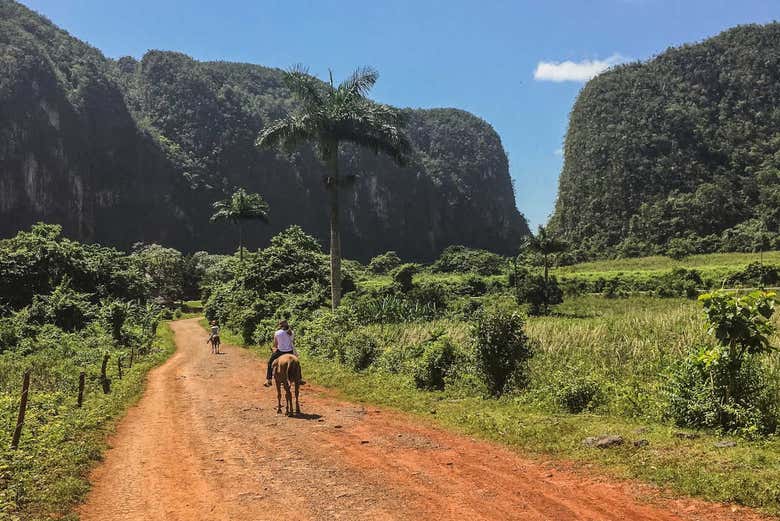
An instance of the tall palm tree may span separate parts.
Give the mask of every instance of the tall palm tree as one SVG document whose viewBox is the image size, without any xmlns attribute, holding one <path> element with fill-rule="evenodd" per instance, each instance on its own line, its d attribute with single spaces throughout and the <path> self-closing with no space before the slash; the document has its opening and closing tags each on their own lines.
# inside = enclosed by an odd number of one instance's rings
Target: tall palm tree
<svg viewBox="0 0 780 521">
<path fill-rule="evenodd" d="M 557 254 L 566 251 L 568 247 L 567 243 L 556 238 L 554 235 L 550 234 L 544 226 L 539 226 L 538 231 L 536 235 L 529 235 L 525 240 L 522 246 L 522 249 L 538 255 L 541 257 L 544 273 L 545 286 L 548 284 L 549 256 Z"/>
<path fill-rule="evenodd" d="M 300 101 L 300 107 L 296 112 L 267 126 L 259 135 L 257 143 L 261 147 L 274 147 L 280 145 L 290 148 L 304 142 L 314 142 L 320 157 L 328 172 L 322 179 L 329 196 L 331 281 L 332 308 L 338 307 L 341 297 L 341 251 L 339 190 L 345 183 L 339 172 L 338 157 L 340 143 L 350 142 L 388 155 L 400 165 L 406 164 L 411 148 L 410 141 L 402 129 L 406 122 L 403 112 L 389 106 L 372 102 L 366 95 L 378 79 L 378 73 L 372 68 L 360 68 L 336 87 L 331 74 L 329 83 L 324 83 L 310 75 L 305 68 L 298 66 L 285 73 L 285 83 Z"/>
<path fill-rule="evenodd" d="M 544 283 L 545 287 L 549 281 L 548 272 L 550 265 L 550 256 L 558 253 L 562 253 L 567 250 L 568 244 L 559 239 L 547 231 L 544 226 L 540 226 L 535 235 L 530 235 L 524 240 L 522 249 L 540 256 L 542 261 L 542 265 L 544 268 Z"/>
<path fill-rule="evenodd" d="M 210 222 L 224 221 L 239 225 L 239 242 L 240 260 L 243 264 L 243 222 L 251 220 L 259 220 L 267 223 L 268 219 L 269 205 L 265 202 L 260 194 L 254 193 L 249 193 L 243 188 L 239 188 L 227 199 L 214 202 L 212 206 L 215 212 L 210 218 Z"/>
<path fill-rule="evenodd" d="M 543 281 L 542 296 L 540 304 L 540 308 L 541 314 L 547 314 L 551 304 L 560 302 L 560 291 L 555 283 L 551 285 L 549 278 L 550 256 L 564 252 L 568 247 L 567 243 L 558 239 L 553 235 L 549 233 L 545 227 L 539 226 L 537 234 L 528 236 L 522 246 L 523 250 L 537 256 L 537 263 L 540 259 L 543 267 Z"/>
</svg>

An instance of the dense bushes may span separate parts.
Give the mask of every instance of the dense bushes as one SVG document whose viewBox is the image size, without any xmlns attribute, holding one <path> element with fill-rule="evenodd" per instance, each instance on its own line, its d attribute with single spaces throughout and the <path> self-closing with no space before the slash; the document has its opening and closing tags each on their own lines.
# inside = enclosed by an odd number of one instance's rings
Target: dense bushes
<svg viewBox="0 0 780 521">
<path fill-rule="evenodd" d="M 520 314 L 515 311 L 499 307 L 481 311 L 472 327 L 471 336 L 475 356 L 476 370 L 483 379 L 490 394 L 494 396 L 499 396 L 505 392 L 510 377 L 517 372 L 519 376 L 518 380 L 521 384 L 525 383 L 526 377 L 527 363 L 533 355 L 533 350 L 530 341 L 523 331 L 524 322 Z"/>
<path fill-rule="evenodd" d="M 659 277 L 659 285 L 656 291 L 657 296 L 662 297 L 678 297 L 683 296 L 687 298 L 697 298 L 700 289 L 703 285 L 703 281 L 698 271 L 694 270 L 688 270 L 681 268 L 677 268 L 669 272 L 664 274 Z"/>
<path fill-rule="evenodd" d="M 99 455 L 102 430 L 110 419 L 115 418 L 142 387 L 144 372 L 169 354 L 170 342 L 163 346 L 154 344 L 162 310 L 151 302 L 163 277 L 155 277 L 159 269 L 148 255 L 126 255 L 115 250 L 94 245 L 84 245 L 60 237 L 60 227 L 38 224 L 31 231 L 0 241 L 0 400 L 5 403 L 17 403 L 23 371 L 31 369 L 32 389 L 20 445 L 13 453 L 8 451 L 12 429 L 0 429 L 0 510 L 15 519 L 31 519 L 30 511 L 48 514 L 54 509 L 58 515 L 82 495 L 87 484 L 81 479 Z M 0 423 L 13 426 L 15 407 L 2 407 L 0 411 Z M 82 371 L 85 375 L 84 407 L 76 408 L 78 381 Z M 109 374 L 103 379 L 100 370 L 104 355 L 110 356 Z M 119 360 L 124 368 L 121 380 L 115 369 Z"/>
<path fill-rule="evenodd" d="M 777 406 L 761 366 L 760 356 L 772 349 L 768 341 L 775 328 L 770 320 L 774 312 L 774 293 L 755 292 L 745 296 L 734 296 L 723 293 L 704 294 L 701 298 L 709 324 L 709 331 L 717 340 L 717 345 L 697 347 L 674 368 L 668 386 L 669 399 L 668 414 L 676 423 L 687 426 L 715 428 L 747 435 L 766 434 L 777 430 Z"/>
<path fill-rule="evenodd" d="M 402 261 L 395 251 L 389 251 L 371 259 L 369 263 L 368 268 L 371 273 L 382 275 L 388 273 L 401 265 Z"/>
<path fill-rule="evenodd" d="M 419 272 L 420 268 L 419 264 L 408 263 L 400 266 L 393 271 L 392 276 L 395 289 L 402 293 L 407 293 L 414 288 L 413 280 L 414 275 Z"/>
<path fill-rule="evenodd" d="M 600 383 L 594 378 L 586 374 L 576 373 L 568 373 L 558 375 L 555 386 L 552 392 L 558 405 L 567 412 L 575 414 L 591 409 L 599 404 L 602 399 L 602 388 Z"/>
<path fill-rule="evenodd" d="M 415 385 L 419 388 L 431 390 L 443 390 L 445 386 L 445 380 L 451 373 L 456 360 L 456 348 L 443 331 L 437 331 L 432 334 L 432 337 L 420 346 L 421 351 L 418 355 L 413 367 L 413 377 Z"/>
<path fill-rule="evenodd" d="M 364 370 L 370 367 L 378 357 L 380 350 L 374 337 L 361 330 L 357 329 L 345 333 L 340 350 L 343 354 L 343 358 L 342 362 L 346 363 L 350 368 L 356 371 Z"/>
<path fill-rule="evenodd" d="M 109 296 L 120 298 L 145 300 L 150 294 L 149 284 L 144 275 L 141 265 L 119 251 L 97 245 L 85 245 L 62 237 L 60 225 L 37 224 L 28 232 L 20 232 L 12 238 L 0 240 L 0 308 L 5 307 L 16 310 L 31 304 L 35 295 L 48 295 L 67 278 L 70 288 L 77 292 L 90 294 L 93 301 Z"/>
<path fill-rule="evenodd" d="M 222 263 L 222 267 L 228 271 L 228 277 L 213 277 L 211 285 L 205 288 L 208 296 L 204 311 L 209 320 L 216 320 L 240 333 L 247 344 L 257 337 L 263 338 L 263 332 L 255 331 L 259 325 L 267 327 L 271 318 L 305 317 L 326 303 L 328 281 L 326 257 L 322 254 L 320 246 L 314 238 L 304 233 L 300 227 L 293 226 L 273 237 L 268 248 L 246 255 L 244 264 Z"/>
<path fill-rule="evenodd" d="M 518 303 L 525 303 L 529 304 L 529 314 L 534 315 L 538 315 L 547 314 L 552 306 L 563 302 L 563 293 L 555 277 L 550 275 L 546 280 L 543 275 L 530 273 L 526 271 L 520 271 L 516 276 L 516 298 Z"/>
<path fill-rule="evenodd" d="M 506 259 L 499 255 L 483 250 L 470 249 L 466 247 L 457 245 L 445 248 L 438 259 L 431 266 L 431 271 L 435 273 L 440 272 L 448 273 L 452 272 L 463 273 L 473 272 L 482 275 L 491 275 L 500 274 L 504 269 L 507 263 Z"/>
<path fill-rule="evenodd" d="M 724 281 L 724 284 L 738 286 L 752 286 L 763 287 L 767 285 L 774 285 L 780 283 L 780 267 L 771 265 L 766 265 L 759 263 L 751 263 L 744 269 L 728 276 Z"/>
<path fill-rule="evenodd" d="M 357 317 L 360 323 L 366 324 L 375 323 L 390 323 L 423 321 L 435 318 L 439 313 L 439 309 L 436 304 L 429 301 L 418 301 L 396 295 L 375 296 L 367 295 L 347 302 L 350 307 Z"/>
</svg>

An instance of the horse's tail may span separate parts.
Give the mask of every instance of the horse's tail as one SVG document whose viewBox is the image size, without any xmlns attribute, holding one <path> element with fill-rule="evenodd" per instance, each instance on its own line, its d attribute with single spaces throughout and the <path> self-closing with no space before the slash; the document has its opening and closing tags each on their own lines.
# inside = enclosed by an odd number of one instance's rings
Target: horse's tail
<svg viewBox="0 0 780 521">
<path fill-rule="evenodd" d="M 297 357 L 292 359 L 291 358 L 288 368 L 287 375 L 289 383 L 298 383 L 301 379 L 301 370 L 300 363 Z"/>
</svg>

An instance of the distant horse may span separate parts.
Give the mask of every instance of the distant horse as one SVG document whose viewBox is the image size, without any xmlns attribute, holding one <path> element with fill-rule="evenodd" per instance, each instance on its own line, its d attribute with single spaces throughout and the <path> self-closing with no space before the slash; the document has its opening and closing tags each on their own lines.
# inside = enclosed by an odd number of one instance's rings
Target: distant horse
<svg viewBox="0 0 780 521">
<path fill-rule="evenodd" d="M 282 411 L 281 402 L 281 387 L 284 385 L 286 401 L 286 415 L 300 414 L 299 399 L 299 389 L 301 377 L 301 372 L 300 363 L 296 355 L 283 355 L 273 362 L 273 374 L 276 385 L 278 406 L 276 411 L 280 415 Z M 293 409 L 291 386 L 294 388 L 295 402 L 294 414 Z"/>
<path fill-rule="evenodd" d="M 221 343 L 219 335 L 215 335 L 211 337 L 208 341 L 211 345 L 211 353 L 214 354 L 220 354 L 220 345 Z"/>
</svg>

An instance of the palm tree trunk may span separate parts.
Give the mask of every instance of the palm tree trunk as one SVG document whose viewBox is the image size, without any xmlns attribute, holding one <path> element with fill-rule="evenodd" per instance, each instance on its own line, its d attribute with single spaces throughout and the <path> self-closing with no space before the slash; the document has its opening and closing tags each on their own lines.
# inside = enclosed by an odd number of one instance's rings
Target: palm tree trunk
<svg viewBox="0 0 780 521">
<path fill-rule="evenodd" d="M 341 298 L 341 251 L 340 228 L 339 178 L 338 157 L 338 144 L 336 143 L 328 148 L 326 160 L 330 177 L 326 181 L 326 188 L 329 194 L 330 214 L 330 254 L 332 308 L 334 312 L 339 305 Z"/>
<path fill-rule="evenodd" d="M 240 220 L 238 223 L 239 229 L 239 246 L 240 258 L 240 262 L 243 266 L 243 224 Z"/>
</svg>

